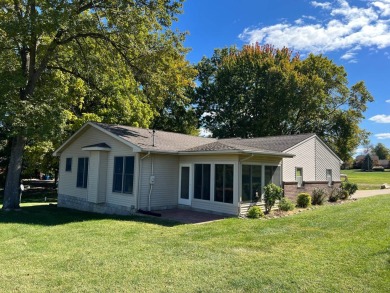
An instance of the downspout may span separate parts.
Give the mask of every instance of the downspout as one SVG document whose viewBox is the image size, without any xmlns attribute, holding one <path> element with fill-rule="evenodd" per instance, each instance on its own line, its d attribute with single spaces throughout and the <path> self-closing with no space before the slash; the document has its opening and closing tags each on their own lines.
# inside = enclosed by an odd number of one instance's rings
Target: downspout
<svg viewBox="0 0 390 293">
<path fill-rule="evenodd" d="M 140 200 L 141 185 L 142 169 L 142 160 L 150 156 L 150 152 L 149 151 L 146 155 L 141 158 L 140 157 L 139 164 L 139 169 L 138 186 L 137 203 L 136 211 L 137 210 L 139 210 Z"/>
<path fill-rule="evenodd" d="M 153 189 L 154 179 L 154 166 L 153 157 L 151 157 L 151 173 L 149 185 L 150 185 L 148 200 L 148 210 L 150 213 L 151 209 L 151 194 Z"/>
</svg>

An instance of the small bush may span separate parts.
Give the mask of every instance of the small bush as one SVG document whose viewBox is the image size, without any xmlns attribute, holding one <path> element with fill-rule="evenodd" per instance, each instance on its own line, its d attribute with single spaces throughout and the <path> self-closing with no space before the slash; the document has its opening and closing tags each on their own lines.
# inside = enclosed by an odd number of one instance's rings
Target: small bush
<svg viewBox="0 0 390 293">
<path fill-rule="evenodd" d="M 281 199 L 283 195 L 283 189 L 280 187 L 272 183 L 267 185 L 264 188 L 264 196 L 265 208 L 265 212 L 268 214 L 270 212 L 276 201 Z"/>
<path fill-rule="evenodd" d="M 297 206 L 302 207 L 300 208 L 305 208 L 311 205 L 311 198 L 310 194 L 306 193 L 299 193 L 297 199 Z"/>
<path fill-rule="evenodd" d="M 349 198 L 349 192 L 347 190 L 343 190 L 343 188 L 340 192 L 340 198 L 341 200 L 345 200 Z"/>
<path fill-rule="evenodd" d="M 287 198 L 282 198 L 279 203 L 279 209 L 283 211 L 289 211 L 294 210 L 295 206 L 295 205 L 292 201 Z"/>
<path fill-rule="evenodd" d="M 315 188 L 312 193 L 311 198 L 312 196 L 312 204 L 315 205 L 322 205 L 328 195 L 327 190 L 322 188 Z"/>
<path fill-rule="evenodd" d="M 329 202 L 335 202 L 341 198 L 341 194 L 342 190 L 341 188 L 333 188 L 330 193 L 328 198 Z"/>
<path fill-rule="evenodd" d="M 357 184 L 348 182 L 349 181 L 343 181 L 341 185 L 341 189 L 347 191 L 349 196 L 353 195 L 358 189 L 358 188 Z"/>
<path fill-rule="evenodd" d="M 264 217 L 264 213 L 263 212 L 259 206 L 253 206 L 249 208 L 247 213 L 247 217 L 250 218 L 257 219 L 261 217 Z"/>
<path fill-rule="evenodd" d="M 384 172 L 384 167 L 382 166 L 374 166 L 372 169 L 372 171 L 377 171 Z"/>
</svg>

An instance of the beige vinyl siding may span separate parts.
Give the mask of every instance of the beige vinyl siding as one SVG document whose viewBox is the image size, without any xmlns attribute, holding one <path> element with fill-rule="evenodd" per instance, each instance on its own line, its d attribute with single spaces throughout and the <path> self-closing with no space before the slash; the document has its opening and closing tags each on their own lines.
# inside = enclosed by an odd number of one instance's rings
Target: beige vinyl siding
<svg viewBox="0 0 390 293">
<path fill-rule="evenodd" d="M 97 151 L 89 151 L 89 160 L 88 179 L 87 191 L 88 191 L 87 199 L 89 202 L 98 203 L 98 187 L 99 177 L 100 157 L 100 153 Z"/>
<path fill-rule="evenodd" d="M 106 202 L 106 197 L 107 179 L 106 181 L 107 175 L 107 174 L 108 152 L 100 152 L 100 164 L 99 171 L 98 188 L 97 203 L 102 203 Z"/>
<path fill-rule="evenodd" d="M 132 152 L 132 149 L 128 146 L 118 141 L 115 141 L 115 145 L 109 153 L 108 155 L 107 174 L 106 203 L 114 204 L 129 207 L 133 206 L 136 207 L 136 198 L 138 178 L 138 154 Z M 133 189 L 133 194 L 129 194 L 117 192 L 113 192 L 114 161 L 114 157 L 124 157 L 127 156 L 134 156 L 134 166 Z"/>
<path fill-rule="evenodd" d="M 90 127 L 67 147 L 61 154 L 61 161 L 59 175 L 59 194 L 63 194 L 77 197 L 87 199 L 88 191 L 93 185 L 97 186 L 98 182 L 104 188 L 105 198 L 106 202 L 113 204 L 129 207 L 136 204 L 136 198 L 135 194 L 131 195 L 112 192 L 114 156 L 135 156 L 134 169 L 134 187 L 133 185 L 134 194 L 137 190 L 137 167 L 138 165 L 137 156 L 130 147 L 106 134 L 92 127 Z M 90 155 L 97 151 L 83 151 L 82 148 L 86 146 L 93 145 L 99 143 L 105 143 L 112 148 L 107 154 L 107 159 L 100 160 L 101 166 L 107 162 L 107 170 L 105 178 L 97 178 L 99 173 L 95 172 L 96 164 L 96 157 Z M 77 162 L 79 157 L 89 157 L 88 184 L 87 188 L 76 188 L 77 172 Z M 68 157 L 72 157 L 72 172 L 65 172 L 65 162 Z M 99 199 L 104 198 L 104 194 L 99 193 Z M 107 182 L 106 187 L 101 181 Z"/>
<path fill-rule="evenodd" d="M 288 153 L 296 155 L 292 158 L 283 158 L 282 174 L 283 182 L 295 182 L 295 171 L 297 166 L 303 168 L 303 181 L 315 181 L 315 168 L 316 156 L 315 151 L 316 143 L 316 139 L 317 138 L 313 137 L 300 144 L 286 151 Z"/>
<path fill-rule="evenodd" d="M 315 169 L 316 177 L 316 181 L 326 181 L 326 169 L 332 169 L 332 181 L 340 181 L 340 161 L 321 141 L 317 139 L 316 142 L 316 171 Z"/>
<path fill-rule="evenodd" d="M 237 215 L 238 213 L 238 208 L 237 203 L 235 203 L 236 199 L 235 198 L 236 196 L 234 194 L 234 200 L 233 204 L 224 203 L 204 200 L 196 199 L 192 199 L 192 204 L 191 206 L 195 209 L 202 209 L 202 210 L 225 214 Z"/>
<path fill-rule="evenodd" d="M 179 159 L 177 155 L 161 155 L 151 154 L 146 157 L 144 157 L 146 154 L 139 155 L 144 158 L 141 162 L 141 170 L 142 174 L 140 180 L 140 187 L 139 208 L 146 210 L 148 209 L 148 203 L 150 188 L 150 177 L 152 174 L 152 163 L 153 165 L 153 174 L 155 181 L 152 187 L 151 197 L 151 203 L 150 205 L 152 210 L 170 208 L 178 205 L 179 163 L 178 165 Z"/>
</svg>

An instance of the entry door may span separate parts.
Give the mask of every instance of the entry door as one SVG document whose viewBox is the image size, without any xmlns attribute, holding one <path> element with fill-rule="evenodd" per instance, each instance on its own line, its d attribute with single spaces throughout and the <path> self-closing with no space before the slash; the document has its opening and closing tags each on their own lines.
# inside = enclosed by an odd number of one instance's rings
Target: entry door
<svg viewBox="0 0 390 293">
<path fill-rule="evenodd" d="M 190 165 L 180 165 L 179 192 L 178 204 L 188 205 L 191 205 L 191 176 L 192 172 L 191 167 Z"/>
</svg>

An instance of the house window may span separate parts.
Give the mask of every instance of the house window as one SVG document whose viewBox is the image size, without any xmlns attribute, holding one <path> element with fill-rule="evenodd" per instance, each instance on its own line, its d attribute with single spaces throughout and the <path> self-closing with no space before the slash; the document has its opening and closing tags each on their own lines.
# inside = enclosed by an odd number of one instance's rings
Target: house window
<svg viewBox="0 0 390 293">
<path fill-rule="evenodd" d="M 295 178 L 296 176 L 297 187 L 302 187 L 303 181 L 303 168 L 299 167 L 297 167 L 296 170 L 296 174 Z"/>
<path fill-rule="evenodd" d="M 261 191 L 262 187 L 261 183 L 262 177 L 262 165 L 242 165 L 242 201 L 246 202 L 249 201 L 253 201 L 257 200 L 261 198 Z"/>
<path fill-rule="evenodd" d="M 199 199 L 206 200 L 210 200 L 210 184 L 211 178 L 210 180 L 211 172 L 211 165 L 209 164 L 195 164 L 194 185 L 194 198 Z"/>
<path fill-rule="evenodd" d="M 332 186 L 332 171 L 331 169 L 327 169 L 326 172 L 326 179 L 328 183 L 328 186 Z"/>
<path fill-rule="evenodd" d="M 113 192 L 117 192 L 121 193 L 132 194 L 133 192 L 134 165 L 134 157 L 130 156 L 124 157 L 114 157 L 114 167 L 113 188 Z"/>
<path fill-rule="evenodd" d="M 87 188 L 88 170 L 88 164 L 89 160 L 86 156 L 85 158 L 78 158 L 77 178 L 77 181 L 76 186 L 82 188 Z"/>
<path fill-rule="evenodd" d="M 228 203 L 233 203 L 233 175 L 234 165 L 230 164 L 215 164 L 215 188 L 214 201 Z"/>
<path fill-rule="evenodd" d="M 264 172 L 265 172 L 264 176 L 265 180 L 264 184 L 266 185 L 272 183 L 273 183 L 278 186 L 280 186 L 280 167 L 278 166 L 265 166 Z"/>
<path fill-rule="evenodd" d="M 66 158 L 66 162 L 65 171 L 67 172 L 71 172 L 72 168 L 72 158 Z"/>
</svg>

